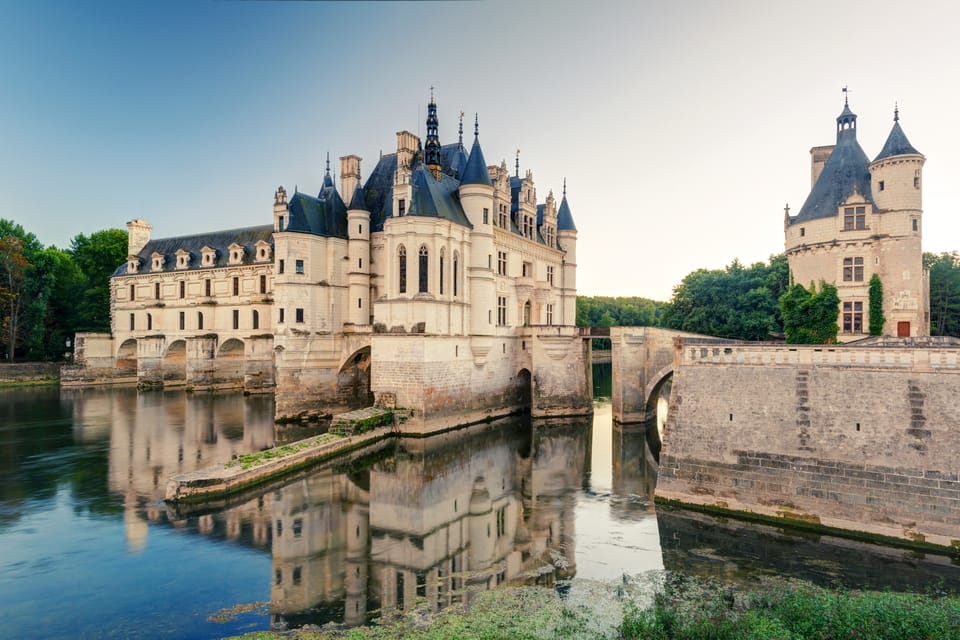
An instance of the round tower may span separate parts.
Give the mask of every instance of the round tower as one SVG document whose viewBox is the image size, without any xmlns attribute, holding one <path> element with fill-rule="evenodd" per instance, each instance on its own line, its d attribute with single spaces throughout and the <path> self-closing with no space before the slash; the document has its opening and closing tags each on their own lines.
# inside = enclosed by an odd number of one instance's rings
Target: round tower
<svg viewBox="0 0 960 640">
<path fill-rule="evenodd" d="M 364 188 L 358 184 L 354 187 L 351 201 L 347 209 L 348 231 L 348 254 L 349 262 L 348 275 L 349 297 L 347 321 L 356 325 L 372 324 L 372 309 L 370 301 L 370 215 L 365 202 Z"/>
<path fill-rule="evenodd" d="M 879 212 L 908 211 L 918 216 L 922 210 L 922 169 L 926 158 L 910 144 L 899 123 L 899 109 L 894 109 L 894 124 L 883 148 L 876 158 L 869 166 L 874 202 Z"/>
<path fill-rule="evenodd" d="M 493 207 L 493 188 L 478 139 L 478 124 L 475 118 L 475 138 L 458 190 L 462 207 L 472 226 L 470 259 L 467 270 L 469 299 L 471 307 L 470 335 L 493 335 L 495 323 L 494 311 L 496 307 L 494 271 L 494 237 L 490 212 Z"/>
<path fill-rule="evenodd" d="M 565 253 L 563 260 L 560 285 L 561 289 L 561 308 L 560 325 L 575 325 L 576 311 L 576 265 L 577 257 L 576 252 L 577 232 L 566 196 L 566 180 L 564 180 L 563 195 L 557 214 L 557 244 Z"/>
</svg>

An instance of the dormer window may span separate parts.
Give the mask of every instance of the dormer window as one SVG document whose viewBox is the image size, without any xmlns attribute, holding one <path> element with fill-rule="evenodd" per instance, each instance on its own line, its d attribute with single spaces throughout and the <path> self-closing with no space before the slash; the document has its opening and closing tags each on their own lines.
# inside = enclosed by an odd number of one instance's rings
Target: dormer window
<svg viewBox="0 0 960 640">
<path fill-rule="evenodd" d="M 205 245 L 201 250 L 201 263 L 203 267 L 210 267 L 215 266 L 217 250 Z"/>
<path fill-rule="evenodd" d="M 233 243 L 228 247 L 230 256 L 229 260 L 229 264 L 234 265 L 241 264 L 244 256 L 245 250 L 244 246 L 237 243 Z"/>
<path fill-rule="evenodd" d="M 179 249 L 176 253 L 176 269 L 185 269 L 189 267 L 190 259 L 191 254 L 187 250 Z"/>
<path fill-rule="evenodd" d="M 159 271 L 163 269 L 165 258 L 164 254 L 159 252 L 155 252 L 151 255 L 152 263 L 152 271 Z"/>
<path fill-rule="evenodd" d="M 268 242 L 261 240 L 256 243 L 255 248 L 256 262 L 266 262 L 272 260 L 271 251 L 271 247 Z"/>
<path fill-rule="evenodd" d="M 139 257 L 135 255 L 129 255 L 128 258 L 128 273 L 138 273 L 139 269 L 140 263 Z"/>
</svg>

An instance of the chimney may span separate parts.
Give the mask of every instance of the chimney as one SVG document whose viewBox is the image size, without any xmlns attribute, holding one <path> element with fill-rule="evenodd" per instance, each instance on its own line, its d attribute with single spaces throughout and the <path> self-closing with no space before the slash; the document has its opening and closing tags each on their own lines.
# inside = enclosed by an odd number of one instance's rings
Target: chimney
<svg viewBox="0 0 960 640">
<path fill-rule="evenodd" d="M 135 218 L 127 223 L 128 239 L 128 255 L 137 255 L 151 239 L 152 226 L 143 219 Z"/>
<path fill-rule="evenodd" d="M 341 196 L 344 202 L 348 204 L 352 201 L 354 192 L 360 181 L 360 163 L 362 159 L 358 156 L 354 155 L 348 155 L 340 158 L 341 164 Z"/>
</svg>

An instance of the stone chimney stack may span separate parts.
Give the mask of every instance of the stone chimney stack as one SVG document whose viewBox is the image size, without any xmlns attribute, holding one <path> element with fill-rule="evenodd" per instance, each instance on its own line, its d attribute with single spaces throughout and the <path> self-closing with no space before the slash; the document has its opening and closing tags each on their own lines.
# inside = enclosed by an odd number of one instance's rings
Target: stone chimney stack
<svg viewBox="0 0 960 640">
<path fill-rule="evenodd" d="M 143 219 L 135 218 L 127 223 L 128 239 L 128 255 L 137 255 L 151 239 L 152 226 Z"/>
<path fill-rule="evenodd" d="M 362 159 L 358 156 L 354 155 L 348 155 L 340 158 L 341 164 L 341 196 L 344 202 L 349 204 L 352 200 L 354 192 L 360 181 L 360 163 Z"/>
</svg>

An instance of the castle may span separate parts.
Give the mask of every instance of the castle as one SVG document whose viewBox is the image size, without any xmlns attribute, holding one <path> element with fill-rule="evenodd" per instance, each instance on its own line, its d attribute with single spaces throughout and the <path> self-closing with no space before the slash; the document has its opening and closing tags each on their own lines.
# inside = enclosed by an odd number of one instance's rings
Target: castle
<svg viewBox="0 0 960 640">
<path fill-rule="evenodd" d="M 838 117 L 836 145 L 811 148 L 811 191 L 797 215 L 791 216 L 787 207 L 784 220 L 786 253 L 793 282 L 807 286 L 823 281 L 836 286 L 840 300 L 838 339 L 843 342 L 864 338 L 869 332 L 869 283 L 873 274 L 878 276 L 883 287 L 882 307 L 885 320 L 882 335 L 914 338 L 929 335 L 929 277 L 922 264 L 922 169 L 926 159 L 909 142 L 899 122 L 899 110 L 895 109 L 893 126 L 880 153 L 871 163 L 857 141 L 857 118 L 845 100 L 843 111 Z"/>
<path fill-rule="evenodd" d="M 464 147 L 462 115 L 457 143 L 440 144 L 437 104 L 430 96 L 424 141 L 410 131 L 398 131 L 396 152 L 382 156 L 363 183 L 360 156 L 340 157 L 340 187 L 334 185 L 328 155 L 326 172 L 318 195 L 276 189 L 272 225 L 153 240 L 149 223 L 139 218 L 128 223 L 129 257 L 112 276 L 112 336 L 78 334 L 76 357 L 86 373 L 109 370 L 113 378 L 135 379 L 141 386 L 242 387 L 248 391 L 275 391 L 278 419 L 322 415 L 341 408 L 376 404 L 409 409 L 411 429 L 425 431 L 529 408 L 534 416 L 589 413 L 589 350 L 575 328 L 577 232 L 564 189 L 559 204 L 551 191 L 539 204 L 531 171 L 509 173 L 505 162 L 488 167 L 481 148 L 477 118 L 471 148 Z"/>
</svg>

